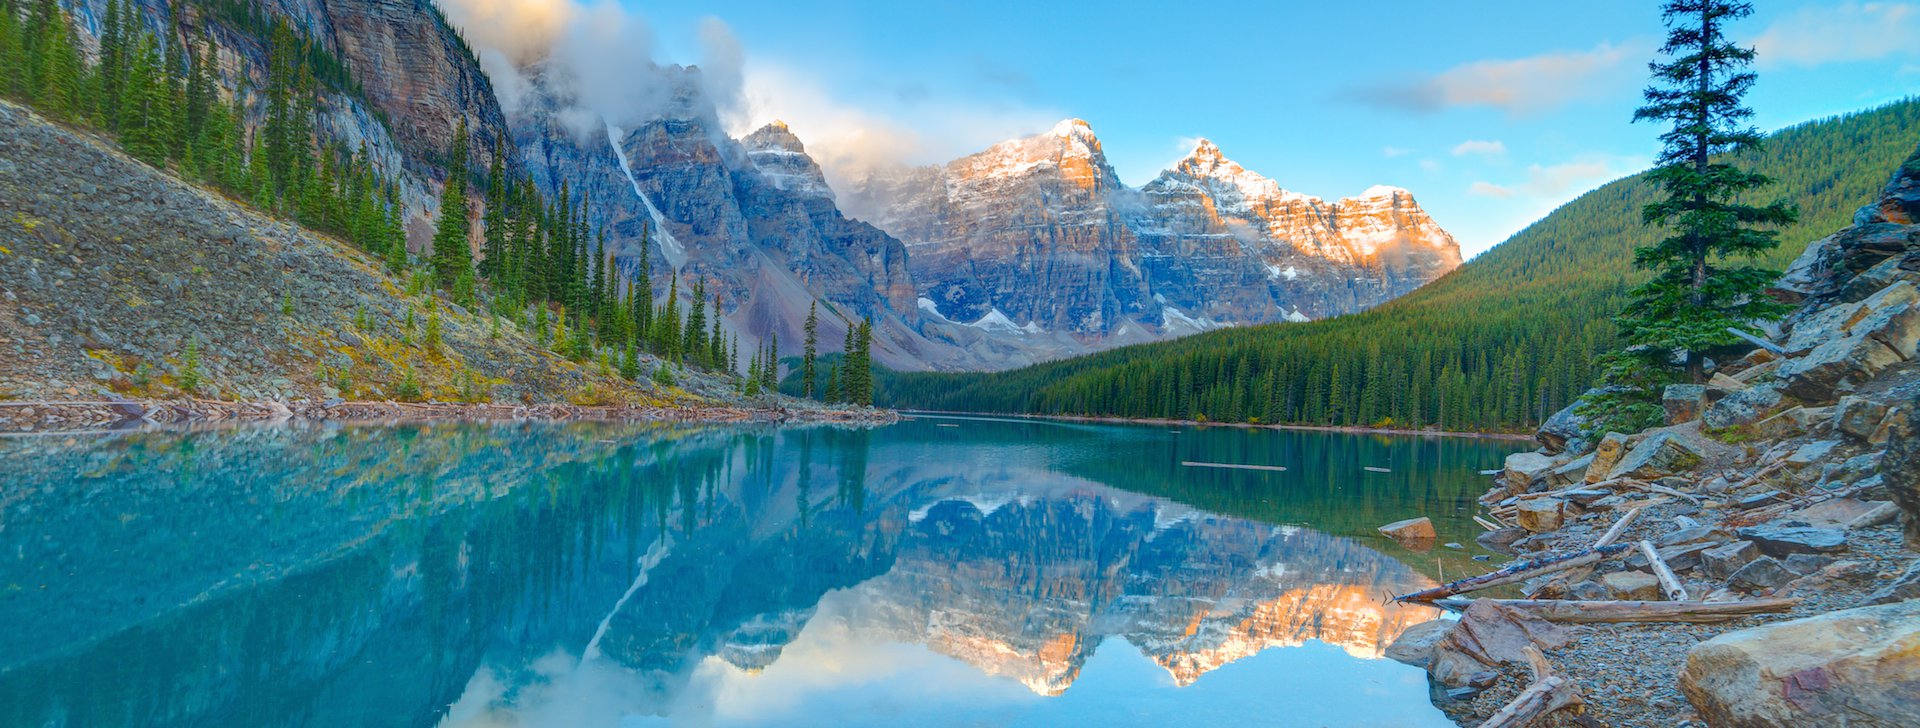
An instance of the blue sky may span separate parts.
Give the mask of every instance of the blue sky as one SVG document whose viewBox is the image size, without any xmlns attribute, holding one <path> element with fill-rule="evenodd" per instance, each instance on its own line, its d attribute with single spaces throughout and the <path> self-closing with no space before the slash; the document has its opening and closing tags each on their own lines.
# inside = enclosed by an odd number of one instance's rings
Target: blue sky
<svg viewBox="0 0 1920 728">
<path fill-rule="evenodd" d="M 1381 183 L 1407 187 L 1471 255 L 1483 250 L 1581 192 L 1643 167 L 1657 150 L 1654 126 L 1629 124 L 1652 55 L 1663 35 L 1656 2 L 1121 3 L 765 1 L 763 0 L 622 4 L 655 60 L 701 64 L 738 77 L 741 99 L 727 119 L 737 133 L 779 117 L 789 123 L 836 177 L 874 160 L 941 161 L 1014 136 L 1039 132 L 1067 116 L 1088 119 L 1124 181 L 1138 186 L 1187 151 L 1196 137 L 1212 138 L 1228 156 L 1296 191 L 1334 199 Z M 1920 3 L 1762 2 L 1735 34 L 1761 49 L 1760 83 L 1749 98 L 1761 128 L 1770 129 L 1920 94 Z M 569 0 L 448 0 L 452 2 L 564 3 Z"/>
</svg>

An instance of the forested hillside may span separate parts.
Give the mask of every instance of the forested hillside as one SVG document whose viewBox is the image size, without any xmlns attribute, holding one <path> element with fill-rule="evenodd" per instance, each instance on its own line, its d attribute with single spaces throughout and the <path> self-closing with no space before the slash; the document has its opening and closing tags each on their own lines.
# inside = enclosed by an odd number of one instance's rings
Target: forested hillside
<svg viewBox="0 0 1920 728">
<path fill-rule="evenodd" d="M 1461 431 L 1525 430 L 1569 403 L 1594 382 L 1596 354 L 1616 345 L 1610 317 L 1622 307 L 1626 290 L 1642 277 L 1632 267 L 1633 248 L 1656 240 L 1661 231 L 1641 223 L 1641 207 L 1652 199 L 1652 190 L 1638 175 L 1609 183 L 1569 203 L 1447 276 L 1407 296 L 1364 313 L 1303 324 L 1279 324 L 1218 331 L 1169 342 L 1130 347 L 1008 372 L 981 374 L 885 374 L 879 379 L 878 404 L 902 408 L 1194 419 L 1218 421 L 1433 428 Z M 1801 210 L 1799 222 L 1781 232 L 1782 245 L 1765 260 L 1778 269 L 1800 253 L 1806 244 L 1846 225 L 1857 207 L 1870 201 L 1920 138 L 1920 100 L 1911 99 L 1872 110 L 1804 124 L 1777 132 L 1742 164 L 1778 180 L 1759 197 L 1791 199 Z"/>
</svg>

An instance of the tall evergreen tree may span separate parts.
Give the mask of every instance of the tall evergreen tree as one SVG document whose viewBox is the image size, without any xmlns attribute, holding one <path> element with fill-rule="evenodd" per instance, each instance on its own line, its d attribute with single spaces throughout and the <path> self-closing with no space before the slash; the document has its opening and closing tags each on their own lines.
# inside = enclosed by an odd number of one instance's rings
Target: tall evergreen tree
<svg viewBox="0 0 1920 728">
<path fill-rule="evenodd" d="M 817 314 L 818 302 L 814 301 L 810 306 L 809 313 L 805 321 L 802 360 L 802 396 L 810 399 L 816 396 L 815 387 L 818 319 Z"/>
<path fill-rule="evenodd" d="M 440 212 L 432 245 L 431 260 L 433 273 L 439 285 L 451 290 L 464 274 L 471 271 L 470 225 L 466 201 L 468 136 L 464 120 L 454 135 L 448 165 L 448 172 L 441 199 Z"/>
<path fill-rule="evenodd" d="M 1665 194 L 1642 209 L 1644 223 L 1665 225 L 1667 237 L 1635 249 L 1634 266 L 1652 273 L 1651 279 L 1632 290 L 1630 301 L 1615 319 L 1627 349 L 1607 356 L 1605 378 L 1616 387 L 1588 398 L 1588 411 L 1620 428 L 1657 422 L 1660 412 L 1655 400 L 1662 385 L 1681 377 L 1698 383 L 1705 378 L 1705 361 L 1712 348 L 1740 343 L 1735 330 L 1758 333 L 1757 323 L 1778 318 L 1789 308 L 1762 293 L 1779 273 L 1751 262 L 1777 245 L 1776 232 L 1755 227 L 1792 224 L 1798 213 L 1784 202 L 1756 206 L 1743 201 L 1751 192 L 1772 182 L 1766 175 L 1744 170 L 1723 155 L 1753 151 L 1763 138 L 1748 122 L 1753 114 L 1741 101 L 1757 77 L 1749 70 L 1756 53 L 1727 39 L 1727 24 L 1751 14 L 1751 3 L 1728 0 L 1670 0 L 1662 9 L 1669 36 L 1660 53 L 1666 59 L 1650 64 L 1653 79 L 1634 121 L 1666 121 L 1672 126 L 1660 136 L 1664 147 L 1647 179 Z"/>
</svg>

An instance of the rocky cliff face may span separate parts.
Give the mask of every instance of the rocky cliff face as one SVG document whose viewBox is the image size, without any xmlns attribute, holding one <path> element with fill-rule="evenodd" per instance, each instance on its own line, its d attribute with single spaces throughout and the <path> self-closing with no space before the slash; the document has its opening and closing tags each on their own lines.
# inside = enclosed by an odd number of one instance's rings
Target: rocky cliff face
<svg viewBox="0 0 1920 728">
<path fill-rule="evenodd" d="M 1121 185 L 1087 123 L 1071 119 L 1038 136 L 1003 143 L 940 167 L 890 171 L 869 177 L 849 196 L 848 207 L 907 242 L 926 305 L 947 319 L 1032 333 L 1061 332 L 1088 348 L 1180 335 L 1219 326 L 1317 318 L 1356 311 L 1398 296 L 1459 266 L 1458 245 L 1402 189 L 1381 187 L 1332 203 L 1289 191 L 1227 159 L 1213 143 L 1202 140 L 1189 156 L 1137 191 Z"/>
</svg>

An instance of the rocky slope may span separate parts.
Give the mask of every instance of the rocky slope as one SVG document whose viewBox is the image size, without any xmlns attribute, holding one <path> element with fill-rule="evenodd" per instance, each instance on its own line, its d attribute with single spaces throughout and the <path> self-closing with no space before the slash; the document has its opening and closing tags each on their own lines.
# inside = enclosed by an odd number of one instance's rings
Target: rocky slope
<svg viewBox="0 0 1920 728">
<path fill-rule="evenodd" d="M 1640 624 L 1596 627 L 1580 633 L 1526 626 L 1562 673 L 1588 696 L 1589 715 L 1613 725 L 1674 725 L 1676 714 L 1711 725 L 1908 725 L 1920 720 L 1920 666 L 1912 658 L 1920 582 L 1920 437 L 1911 421 L 1920 404 L 1920 161 L 1917 150 L 1874 202 L 1860 209 L 1851 227 L 1812 244 L 1776 286 L 1775 296 L 1802 304 L 1767 346 L 1715 367 L 1707 384 L 1675 384 L 1663 390 L 1667 425 L 1638 433 L 1601 432 L 1572 407 L 1554 417 L 1540 430 L 1541 451 L 1511 456 L 1496 488 L 1482 498 L 1492 516 L 1515 523 L 1482 538 L 1532 557 L 1581 553 L 1615 522 L 1623 525 L 1621 543 L 1643 546 L 1588 566 L 1536 577 L 1522 588 L 1541 599 L 1703 600 L 1713 604 L 1776 596 L 1798 598 L 1782 613 L 1688 627 Z M 1414 659 L 1468 699 L 1443 706 L 1462 718 L 1483 717 L 1518 692 L 1524 679 L 1513 651 L 1530 639 L 1509 640 L 1499 649 L 1468 649 L 1465 639 L 1444 638 Z M 1524 614 L 1476 605 L 1453 633 L 1486 635 L 1530 622 Z M 1665 587 L 1649 549 L 1674 573 Z"/>
<path fill-rule="evenodd" d="M 577 365 L 555 355 L 516 322 L 465 311 L 431 295 L 411 295 L 374 260 L 347 245 L 258 213 L 125 157 L 108 141 L 66 130 L 12 103 L 0 103 L 0 194 L 8 213 L 0 228 L 0 399 L 51 400 L 184 396 L 277 401 L 404 398 L 408 381 L 419 388 L 418 397 L 445 401 L 663 403 L 696 401 L 700 390 L 724 398 L 731 387 L 696 375 L 685 376 L 685 390 L 628 383 L 595 364 Z M 189 343 L 196 345 L 201 385 L 192 393 L 184 388 Z"/>
<path fill-rule="evenodd" d="M 1009 141 L 943 166 L 889 171 L 870 176 L 849 196 L 848 209 L 907 241 L 926 309 L 947 319 L 1029 336 L 1058 332 L 1086 349 L 1167 337 L 1220 326 L 1318 318 L 1356 311 L 1398 296 L 1460 265 L 1458 245 L 1403 190 L 1381 187 L 1332 203 L 1291 192 L 1227 159 L 1215 145 L 1203 139 L 1186 158 L 1137 191 L 1122 184 L 1107 161 L 1100 142 L 1086 122 L 1074 118 L 1041 135 Z"/>
</svg>

